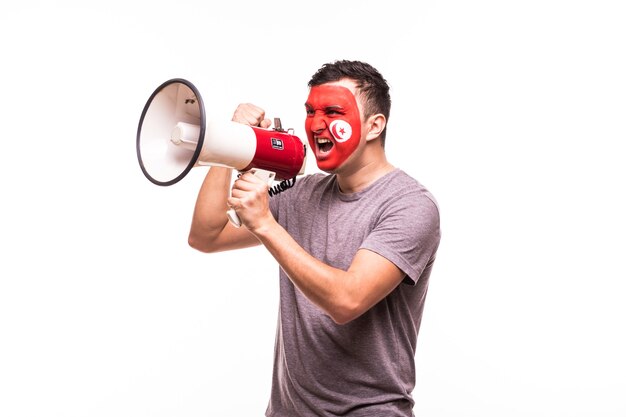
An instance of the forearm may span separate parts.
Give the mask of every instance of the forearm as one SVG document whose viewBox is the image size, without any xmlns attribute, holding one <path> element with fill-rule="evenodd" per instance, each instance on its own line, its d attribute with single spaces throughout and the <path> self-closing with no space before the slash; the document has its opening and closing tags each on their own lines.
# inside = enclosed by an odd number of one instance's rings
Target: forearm
<svg viewBox="0 0 626 417">
<path fill-rule="evenodd" d="M 358 291 L 358 286 L 354 285 L 356 277 L 350 272 L 329 266 L 318 260 L 309 254 L 276 222 L 266 222 L 265 226 L 252 232 L 273 256 L 297 288 L 312 302 L 321 308 L 336 322 L 342 324 L 350 321 L 363 312 Z"/>
<path fill-rule="evenodd" d="M 189 237 L 189 245 L 200 250 L 207 249 L 206 245 L 216 238 L 224 228 L 228 221 L 226 214 L 228 208 L 227 203 L 227 199 L 229 195 L 232 175 L 232 169 L 220 167 L 211 167 L 202 185 L 197 198 L 192 219 Z"/>
</svg>

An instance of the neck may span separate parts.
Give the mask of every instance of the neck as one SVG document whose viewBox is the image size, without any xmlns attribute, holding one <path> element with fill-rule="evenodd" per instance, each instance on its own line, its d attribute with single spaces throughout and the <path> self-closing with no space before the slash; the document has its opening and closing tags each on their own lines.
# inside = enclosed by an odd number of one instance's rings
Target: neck
<svg viewBox="0 0 626 417">
<path fill-rule="evenodd" d="M 346 194 L 358 192 L 362 190 L 386 174 L 392 171 L 395 167 L 387 161 L 384 151 L 382 147 L 371 154 L 365 153 L 361 159 L 360 163 L 351 164 L 347 164 L 336 172 L 337 180 L 341 191 Z"/>
</svg>

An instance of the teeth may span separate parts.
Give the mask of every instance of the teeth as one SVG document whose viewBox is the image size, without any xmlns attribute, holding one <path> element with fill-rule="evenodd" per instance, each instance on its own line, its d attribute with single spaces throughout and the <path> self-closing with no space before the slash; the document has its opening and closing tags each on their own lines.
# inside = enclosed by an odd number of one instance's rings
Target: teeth
<svg viewBox="0 0 626 417">
<path fill-rule="evenodd" d="M 328 143 L 332 142 L 328 139 L 322 138 L 317 138 L 317 143 L 319 144 Z"/>
</svg>

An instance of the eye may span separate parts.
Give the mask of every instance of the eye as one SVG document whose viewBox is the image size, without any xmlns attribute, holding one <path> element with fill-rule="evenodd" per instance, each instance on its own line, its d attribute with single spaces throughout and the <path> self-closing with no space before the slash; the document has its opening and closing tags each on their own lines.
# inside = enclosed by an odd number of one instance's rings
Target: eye
<svg viewBox="0 0 626 417">
<path fill-rule="evenodd" d="M 340 107 L 335 106 L 325 107 L 325 114 L 328 116 L 340 116 L 345 115 L 345 111 Z"/>
</svg>

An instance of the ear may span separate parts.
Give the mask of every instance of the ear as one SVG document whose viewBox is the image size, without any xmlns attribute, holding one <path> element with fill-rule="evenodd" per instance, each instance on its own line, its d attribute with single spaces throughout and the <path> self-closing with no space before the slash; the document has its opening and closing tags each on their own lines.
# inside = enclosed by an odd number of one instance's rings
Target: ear
<svg viewBox="0 0 626 417">
<path fill-rule="evenodd" d="M 369 141 L 378 138 L 381 134 L 385 128 L 386 124 L 386 119 L 384 115 L 379 113 L 380 114 L 375 114 L 369 117 L 366 123 L 366 140 Z"/>
</svg>

